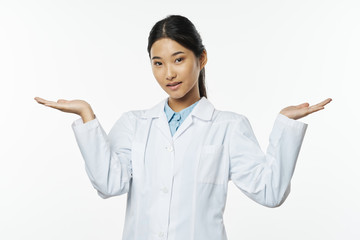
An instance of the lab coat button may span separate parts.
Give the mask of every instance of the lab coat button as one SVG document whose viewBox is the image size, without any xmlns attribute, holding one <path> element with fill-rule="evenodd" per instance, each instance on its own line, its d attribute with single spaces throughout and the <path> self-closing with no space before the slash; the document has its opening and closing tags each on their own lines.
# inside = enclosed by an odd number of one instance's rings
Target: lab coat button
<svg viewBox="0 0 360 240">
<path fill-rule="evenodd" d="M 171 146 L 167 146 L 166 149 L 170 152 L 174 151 L 173 150 L 173 147 Z"/>
<path fill-rule="evenodd" d="M 168 189 L 165 187 L 163 189 L 162 187 L 162 191 L 165 193 L 168 193 Z"/>
<path fill-rule="evenodd" d="M 162 233 L 161 231 L 158 236 L 161 237 L 165 236 L 164 235 L 163 231 Z"/>
</svg>

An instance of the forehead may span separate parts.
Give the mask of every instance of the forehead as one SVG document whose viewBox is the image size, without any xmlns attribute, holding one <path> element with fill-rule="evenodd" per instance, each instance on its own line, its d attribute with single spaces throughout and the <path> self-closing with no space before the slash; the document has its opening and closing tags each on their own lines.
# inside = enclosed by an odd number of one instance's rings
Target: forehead
<svg viewBox="0 0 360 240">
<path fill-rule="evenodd" d="M 162 57 L 166 57 L 170 56 L 175 52 L 181 51 L 185 53 L 185 54 L 191 52 L 191 51 L 183 46 L 177 42 L 169 38 L 163 38 L 154 42 L 154 43 L 152 46 L 150 51 L 151 57 L 155 56 Z"/>
</svg>

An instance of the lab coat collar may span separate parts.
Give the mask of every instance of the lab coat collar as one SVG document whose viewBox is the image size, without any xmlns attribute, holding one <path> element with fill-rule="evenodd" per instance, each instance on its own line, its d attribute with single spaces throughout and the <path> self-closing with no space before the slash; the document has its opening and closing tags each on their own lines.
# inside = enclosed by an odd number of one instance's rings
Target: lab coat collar
<svg viewBox="0 0 360 240">
<path fill-rule="evenodd" d="M 190 114 L 198 118 L 206 121 L 211 120 L 213 113 L 215 109 L 211 102 L 205 97 L 203 96 L 199 101 Z M 143 115 L 142 114 L 142 118 L 159 118 L 164 111 L 164 107 L 166 103 L 167 100 L 168 102 L 168 97 L 167 97 L 153 107 L 145 111 Z"/>
</svg>

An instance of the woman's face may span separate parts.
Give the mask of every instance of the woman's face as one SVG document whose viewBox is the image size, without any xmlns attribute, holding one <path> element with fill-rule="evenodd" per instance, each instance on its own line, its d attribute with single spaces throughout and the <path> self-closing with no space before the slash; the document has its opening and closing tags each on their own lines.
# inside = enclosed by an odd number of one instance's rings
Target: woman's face
<svg viewBox="0 0 360 240">
<path fill-rule="evenodd" d="M 200 99 L 200 95 L 198 85 L 198 79 L 200 71 L 206 64 L 206 52 L 205 50 L 199 60 L 192 51 L 184 47 L 172 39 L 167 38 L 163 38 L 157 41 L 151 46 L 150 54 L 152 69 L 154 76 L 159 84 L 169 96 L 170 99 L 185 101 L 197 100 Z"/>
</svg>

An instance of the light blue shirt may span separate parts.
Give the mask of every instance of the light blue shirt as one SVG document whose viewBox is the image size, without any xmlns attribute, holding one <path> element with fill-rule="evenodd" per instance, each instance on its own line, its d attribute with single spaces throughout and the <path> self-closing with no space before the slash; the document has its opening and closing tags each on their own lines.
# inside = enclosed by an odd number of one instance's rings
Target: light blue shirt
<svg viewBox="0 0 360 240">
<path fill-rule="evenodd" d="M 190 106 L 184 109 L 179 112 L 175 112 L 169 107 L 168 102 L 167 100 L 164 109 L 169 125 L 172 137 L 176 131 L 190 113 L 199 101 L 196 102 Z"/>
</svg>

